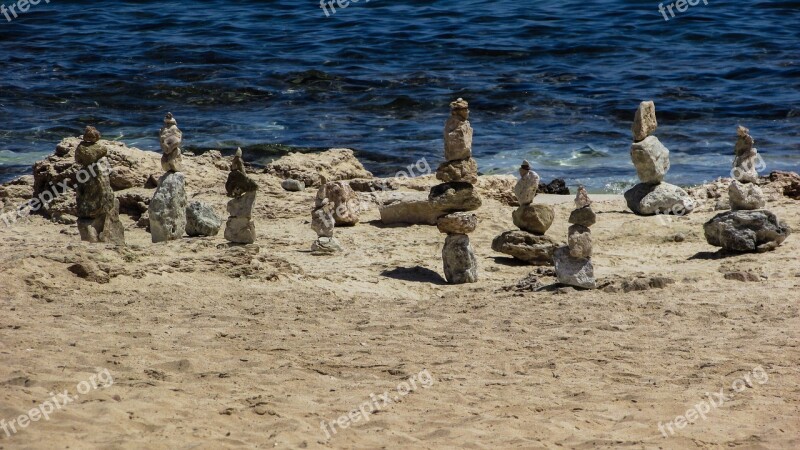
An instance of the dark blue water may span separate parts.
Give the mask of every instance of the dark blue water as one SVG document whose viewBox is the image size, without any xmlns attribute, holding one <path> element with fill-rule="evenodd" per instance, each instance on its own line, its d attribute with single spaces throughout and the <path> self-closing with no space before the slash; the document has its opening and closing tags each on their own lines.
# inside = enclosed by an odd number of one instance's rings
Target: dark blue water
<svg viewBox="0 0 800 450">
<path fill-rule="evenodd" d="M 442 157 L 441 131 L 451 99 L 463 97 L 471 102 L 476 156 L 484 173 L 511 173 L 523 157 L 531 160 L 544 178 L 560 177 L 598 189 L 615 190 L 636 179 L 629 160 L 630 124 L 639 100 L 655 99 L 660 123 L 658 136 L 672 152 L 673 167 L 667 179 L 678 184 L 696 183 L 728 174 L 737 124 L 748 125 L 769 168 L 797 170 L 800 165 L 800 1 L 703 1 L 665 22 L 656 1 L 590 1 L 476 0 L 440 1 L 362 0 L 327 17 L 316 1 L 53 1 L 36 5 L 10 23 L 0 17 L 0 181 L 30 170 L 30 163 L 50 152 L 62 137 L 79 134 L 85 124 L 95 124 L 105 135 L 142 148 L 158 150 L 157 133 L 164 113 L 172 110 L 184 132 L 186 146 L 196 150 L 244 146 L 248 160 L 264 163 L 290 149 L 354 148 L 373 172 L 389 174 L 424 156 L 433 164 Z"/>
</svg>

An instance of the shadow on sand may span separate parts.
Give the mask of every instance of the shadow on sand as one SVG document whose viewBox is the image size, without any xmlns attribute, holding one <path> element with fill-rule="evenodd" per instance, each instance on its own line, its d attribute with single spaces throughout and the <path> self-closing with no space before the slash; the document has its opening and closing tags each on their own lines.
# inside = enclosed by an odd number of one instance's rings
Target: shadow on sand
<svg viewBox="0 0 800 450">
<path fill-rule="evenodd" d="M 437 272 L 421 266 L 417 266 L 408 268 L 400 267 L 394 269 L 382 271 L 381 275 L 386 277 L 404 281 L 408 281 L 434 284 L 439 285 L 447 285 L 446 280 Z"/>
</svg>

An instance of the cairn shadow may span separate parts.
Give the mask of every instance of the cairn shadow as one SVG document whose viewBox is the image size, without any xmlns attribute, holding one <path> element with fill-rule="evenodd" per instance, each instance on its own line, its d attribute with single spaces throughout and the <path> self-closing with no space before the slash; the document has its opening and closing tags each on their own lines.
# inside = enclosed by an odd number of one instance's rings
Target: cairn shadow
<svg viewBox="0 0 800 450">
<path fill-rule="evenodd" d="M 699 252 L 692 256 L 688 258 L 689 261 L 694 260 L 718 260 L 737 256 L 741 255 L 739 253 L 731 252 L 724 249 L 720 249 L 715 252 L 703 251 Z"/>
<path fill-rule="evenodd" d="M 393 269 L 383 271 L 381 275 L 388 278 L 404 281 L 427 283 L 438 285 L 447 285 L 446 280 L 437 272 L 421 266 L 415 266 L 413 267 L 400 267 Z"/>
<path fill-rule="evenodd" d="M 524 261 L 519 260 L 515 258 L 509 257 L 502 257 L 496 256 L 491 258 L 496 264 L 506 266 L 513 267 L 530 266 L 530 264 Z"/>
</svg>

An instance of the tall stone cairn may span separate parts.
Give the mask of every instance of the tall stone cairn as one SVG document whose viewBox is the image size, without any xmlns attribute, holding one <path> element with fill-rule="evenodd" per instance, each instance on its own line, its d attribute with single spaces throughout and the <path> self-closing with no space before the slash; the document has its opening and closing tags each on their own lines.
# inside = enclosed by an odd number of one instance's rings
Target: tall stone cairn
<svg viewBox="0 0 800 450">
<path fill-rule="evenodd" d="M 167 113 L 164 119 L 164 123 L 159 134 L 163 155 L 161 160 L 162 168 L 166 173 L 159 179 L 158 186 L 150 203 L 149 210 L 151 237 L 153 243 L 163 242 L 181 239 L 185 233 L 187 222 L 186 210 L 187 206 L 187 200 L 185 188 L 185 175 L 181 172 L 182 168 L 181 152 L 182 134 L 172 113 Z"/>
<path fill-rule="evenodd" d="M 764 208 L 766 204 L 766 198 L 760 187 L 756 184 L 759 178 L 757 170 L 758 158 L 758 151 L 755 147 L 755 143 L 747 128 L 739 126 L 737 130 L 737 141 L 734 149 L 735 153 L 732 174 L 733 179 L 729 187 L 729 197 L 732 210 L 755 210 Z"/>
<path fill-rule="evenodd" d="M 474 231 L 477 225 L 477 216 L 464 212 L 476 209 L 481 206 L 481 200 L 474 191 L 474 185 L 477 181 L 478 170 L 476 161 L 472 157 L 473 130 L 469 122 L 469 104 L 460 98 L 450 104 L 451 114 L 444 127 L 445 162 L 437 168 L 436 178 L 443 183 L 432 188 L 429 198 L 429 202 L 452 205 L 450 210 L 438 220 L 437 225 L 440 231 L 448 235 L 442 253 L 446 280 L 452 284 L 474 283 L 478 281 L 478 269 L 473 247 L 471 246 L 468 234 Z"/>
<path fill-rule="evenodd" d="M 571 214 L 569 220 L 570 226 L 568 232 L 568 245 L 559 248 L 555 251 L 554 258 L 556 275 L 560 283 L 584 289 L 594 289 L 597 285 L 594 275 L 594 270 L 591 258 L 593 250 L 592 237 L 590 227 L 596 223 L 596 215 L 591 206 L 592 202 L 583 186 L 580 186 L 575 201 L 576 208 Z"/>
<path fill-rule="evenodd" d="M 533 203 L 538 191 L 540 176 L 532 168 L 530 163 L 525 159 L 519 170 L 520 178 L 515 186 L 514 190 L 520 205 L 512 214 L 513 223 L 520 229 L 505 232 L 495 238 L 492 244 L 492 249 L 497 252 L 507 254 L 517 259 L 536 265 L 552 265 L 554 252 L 558 244 L 545 234 L 552 225 L 555 215 L 555 210 L 551 205 L 537 204 Z"/>
<path fill-rule="evenodd" d="M 690 196 L 680 187 L 664 182 L 665 177 L 670 168 L 670 152 L 653 134 L 658 126 L 654 101 L 644 101 L 638 106 L 632 127 L 633 141 L 630 153 L 632 161 L 636 169 L 640 183 L 635 186 L 625 193 L 625 198 L 630 209 L 636 214 L 645 216 L 660 214 L 686 215 L 694 209 L 695 205 Z"/>
<path fill-rule="evenodd" d="M 241 149 L 239 147 L 234 157 L 226 184 L 227 197 L 233 198 L 227 203 L 227 210 L 229 214 L 224 235 L 225 239 L 233 243 L 244 244 L 254 243 L 256 239 L 255 223 L 252 219 L 252 212 L 255 202 L 258 186 L 256 182 L 246 174 Z"/>
<path fill-rule="evenodd" d="M 317 235 L 317 239 L 312 245 L 311 252 L 315 255 L 328 255 L 340 252 L 342 248 L 339 242 L 334 236 L 334 231 L 336 224 L 335 209 L 335 203 L 330 200 L 329 188 L 331 184 L 326 182 L 323 177 L 322 184 L 319 189 L 315 198 L 315 205 L 312 211 L 312 219 L 311 226 Z"/>
<path fill-rule="evenodd" d="M 109 176 L 110 164 L 106 157 L 108 152 L 106 146 L 100 142 L 101 136 L 97 129 L 87 125 L 82 141 L 76 149 L 75 158 L 80 167 L 77 178 L 76 197 L 79 232 L 82 240 L 93 243 L 103 242 L 125 245 L 124 229 L 119 217 L 119 202 L 116 198 L 111 187 Z"/>
</svg>

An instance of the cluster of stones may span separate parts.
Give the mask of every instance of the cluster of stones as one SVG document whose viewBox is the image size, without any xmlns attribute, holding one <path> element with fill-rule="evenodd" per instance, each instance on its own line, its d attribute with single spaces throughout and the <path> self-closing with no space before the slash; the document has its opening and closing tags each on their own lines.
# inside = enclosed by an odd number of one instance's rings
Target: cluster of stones
<svg viewBox="0 0 800 450">
<path fill-rule="evenodd" d="M 570 226 L 568 232 L 568 245 L 558 248 L 554 255 L 555 270 L 559 283 L 586 289 L 594 289 L 598 285 L 594 276 L 594 270 L 591 258 L 593 249 L 590 227 L 596 223 L 596 215 L 591 207 L 592 203 L 584 187 L 580 185 L 575 201 L 576 208 L 571 214 L 569 220 Z"/>
<path fill-rule="evenodd" d="M 466 212 L 479 208 L 482 202 L 474 193 L 474 185 L 477 181 L 478 170 L 476 161 L 472 157 L 473 130 L 469 121 L 469 104 L 460 98 L 450 104 L 451 114 L 445 125 L 444 133 L 445 161 L 437 169 L 436 178 L 444 183 L 433 187 L 428 200 L 433 203 L 445 201 L 452 205 L 452 210 L 437 219 L 437 228 L 447 236 L 442 252 L 445 277 L 448 283 L 455 284 L 474 283 L 478 281 L 478 267 L 476 257 L 468 235 L 476 229 L 478 220 L 476 215 Z"/>
<path fill-rule="evenodd" d="M 182 134 L 172 113 L 167 113 L 160 134 L 160 142 L 163 155 L 161 161 L 162 168 L 166 173 L 159 179 L 157 188 L 149 205 L 150 229 L 152 242 L 156 243 L 181 239 L 186 232 L 187 218 L 186 214 L 187 202 L 185 183 L 185 175 L 181 172 L 182 168 L 181 152 Z"/>
<path fill-rule="evenodd" d="M 342 248 L 341 244 L 334 236 L 334 230 L 336 226 L 354 226 L 358 223 L 361 209 L 359 197 L 346 181 L 327 182 L 323 176 L 321 185 L 316 194 L 314 207 L 312 211 L 312 220 L 311 225 L 318 237 L 312 245 L 311 252 L 315 255 L 328 255 L 341 252 Z"/>
<path fill-rule="evenodd" d="M 540 177 L 532 168 L 528 161 L 523 161 L 519 172 L 521 177 L 515 186 L 514 190 L 520 205 L 512 214 L 513 222 L 520 229 L 505 232 L 495 238 L 492 244 L 492 249 L 497 252 L 507 254 L 517 259 L 536 265 L 552 265 L 555 250 L 559 246 L 556 242 L 545 234 L 554 221 L 555 211 L 553 206 L 533 203 L 539 187 Z"/>
<path fill-rule="evenodd" d="M 225 239 L 233 243 L 242 244 L 251 244 L 255 242 L 256 238 L 255 224 L 252 218 L 252 212 L 254 207 L 258 185 L 253 179 L 246 174 L 241 148 L 239 148 L 234 156 L 229 175 L 225 185 L 227 196 L 231 198 L 227 205 L 228 218 L 224 235 Z"/>
<path fill-rule="evenodd" d="M 124 245 L 124 228 L 119 217 L 119 203 L 114 194 L 109 180 L 110 164 L 106 157 L 108 152 L 107 147 L 100 142 L 101 134 L 93 127 L 87 126 L 82 141 L 76 149 L 75 157 L 76 161 L 81 167 L 78 173 L 78 183 L 76 189 L 76 195 L 78 222 L 78 228 L 82 240 L 93 243 L 102 242 Z"/>
<path fill-rule="evenodd" d="M 686 215 L 694 209 L 694 203 L 686 191 L 677 186 L 664 182 L 665 177 L 670 168 L 669 151 L 653 134 L 657 128 L 655 105 L 652 101 L 645 101 L 640 104 L 635 116 L 632 130 L 634 142 L 632 145 L 630 154 L 640 182 L 624 194 L 628 207 L 636 214 L 645 216 L 659 214 Z"/>
<path fill-rule="evenodd" d="M 767 205 L 764 193 L 756 183 L 759 177 L 756 168 L 758 152 L 754 145 L 754 140 L 749 134 L 749 130 L 740 126 L 737 131 L 738 137 L 735 149 L 735 156 L 732 173 L 734 178 L 729 187 L 729 197 L 732 211 L 719 214 L 704 225 L 704 231 L 708 243 L 733 252 L 761 252 L 775 250 L 791 233 L 791 228 L 779 220 L 772 212 L 762 209 Z"/>
</svg>

